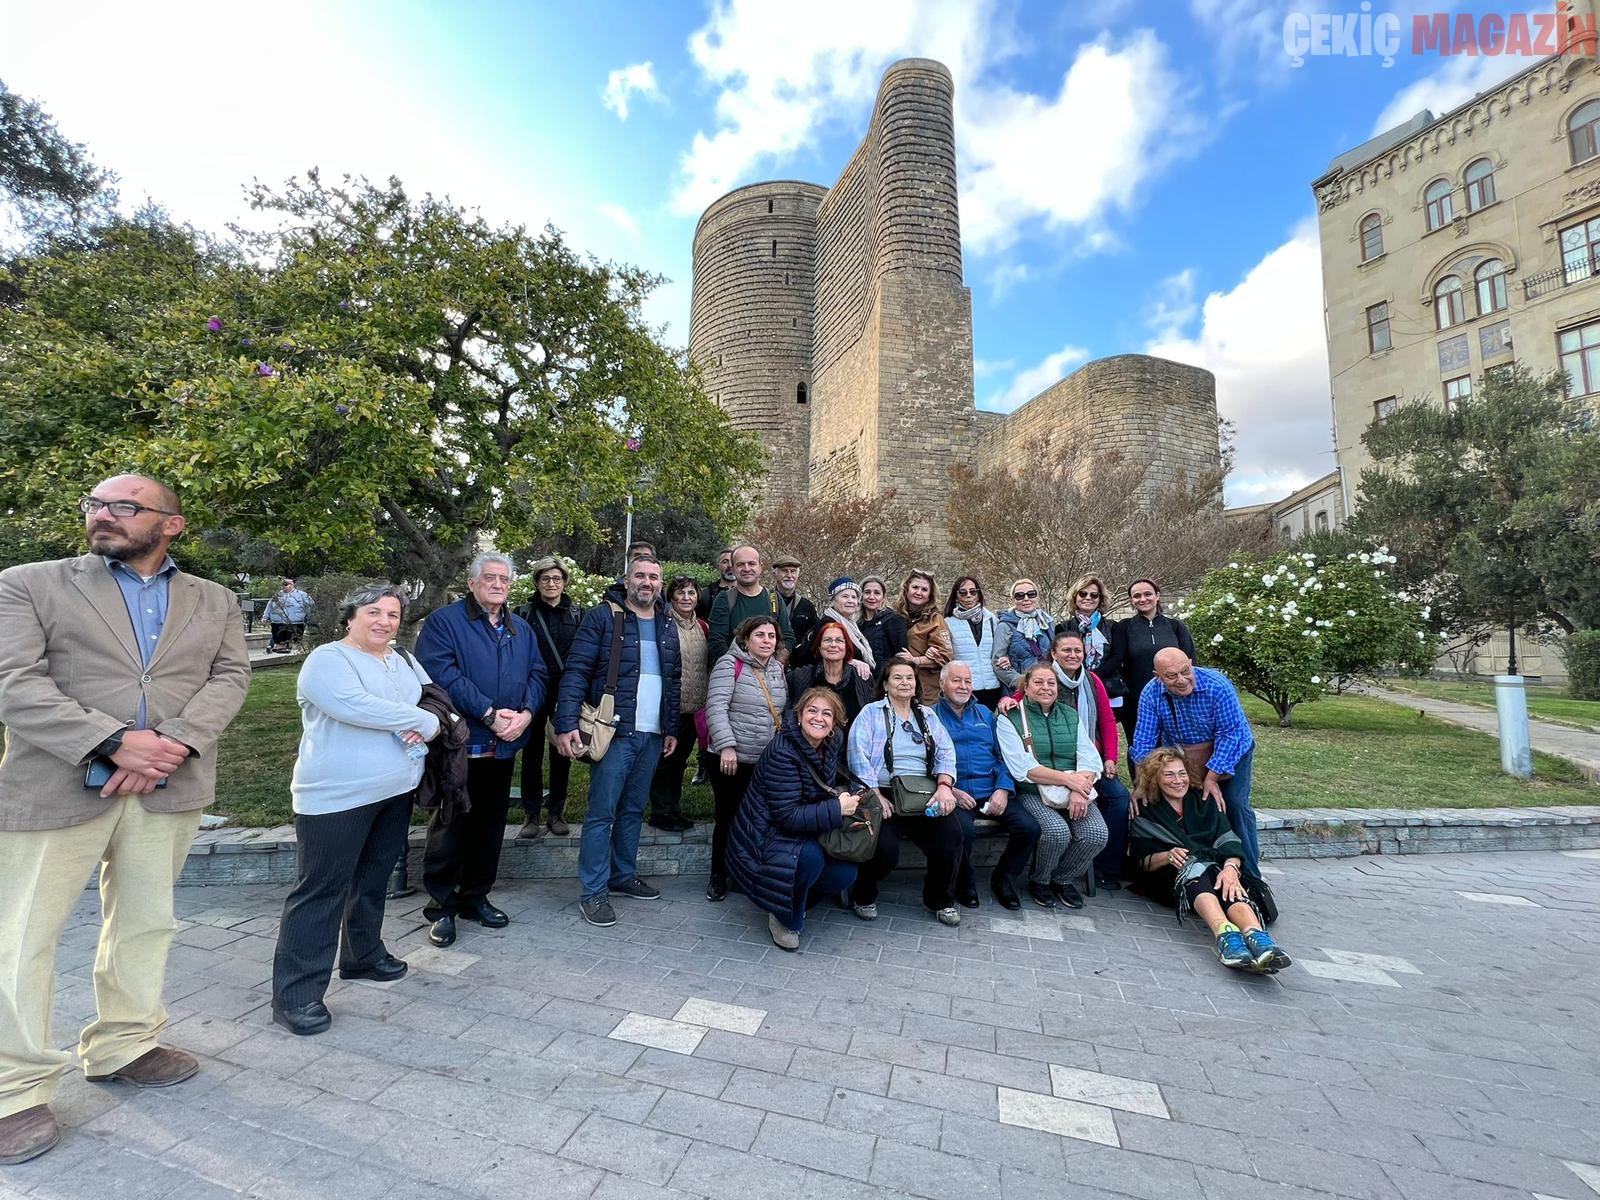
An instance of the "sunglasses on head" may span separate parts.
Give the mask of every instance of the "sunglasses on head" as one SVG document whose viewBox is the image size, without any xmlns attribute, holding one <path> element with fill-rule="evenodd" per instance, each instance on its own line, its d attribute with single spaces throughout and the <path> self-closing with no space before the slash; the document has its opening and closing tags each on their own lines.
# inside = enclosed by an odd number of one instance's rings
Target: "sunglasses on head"
<svg viewBox="0 0 1600 1200">
<path fill-rule="evenodd" d="M 1017 600 L 1027 600 L 1037 598 L 1038 594 L 1037 590 L 1030 590 L 1028 591 L 1018 591 L 1013 593 L 1013 598 Z"/>
</svg>

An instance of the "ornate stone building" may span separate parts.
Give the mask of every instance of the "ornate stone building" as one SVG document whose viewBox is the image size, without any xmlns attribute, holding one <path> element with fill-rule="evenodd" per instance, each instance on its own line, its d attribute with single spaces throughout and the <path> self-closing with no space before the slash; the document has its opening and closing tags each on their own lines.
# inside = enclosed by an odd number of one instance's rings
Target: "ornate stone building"
<svg viewBox="0 0 1600 1200">
<path fill-rule="evenodd" d="M 1029 448 L 1087 440 L 1099 448 L 1154 458 L 1149 487 L 1217 465 L 1215 379 L 1204 370 L 1146 356 L 1128 355 L 1090 362 L 1007 416 L 975 410 L 971 302 L 963 277 L 950 74 L 940 63 L 908 59 L 892 66 L 882 80 L 868 133 L 831 189 L 800 182 L 759 183 L 732 191 L 707 208 L 695 232 L 690 351 L 705 373 L 707 389 L 738 426 L 758 433 L 770 457 L 765 499 L 875 495 L 888 487 L 920 498 L 942 516 L 951 464 L 1015 462 Z"/>
</svg>

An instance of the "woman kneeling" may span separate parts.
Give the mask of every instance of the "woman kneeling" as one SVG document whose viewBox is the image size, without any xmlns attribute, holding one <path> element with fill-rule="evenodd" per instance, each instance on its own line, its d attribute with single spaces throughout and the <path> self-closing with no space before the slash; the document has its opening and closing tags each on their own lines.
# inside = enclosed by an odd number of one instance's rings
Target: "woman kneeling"
<svg viewBox="0 0 1600 1200">
<path fill-rule="evenodd" d="M 1229 967 L 1269 973 L 1292 963 L 1264 929 L 1257 909 L 1250 899 L 1242 866 L 1243 846 L 1221 809 L 1193 786 L 1183 755 L 1170 748 L 1157 748 L 1141 762 L 1135 795 L 1146 799 L 1130 830 L 1130 863 L 1135 875 L 1135 888 L 1151 898 L 1174 903 L 1181 921 L 1185 911 L 1194 911 L 1215 935 L 1218 958 Z"/>
<path fill-rule="evenodd" d="M 803 694 L 796 709 L 785 714 L 780 731 L 761 754 L 734 818 L 727 850 L 727 866 L 738 887 L 758 906 L 769 913 L 768 926 L 773 942 L 784 951 L 796 951 L 806 912 L 817 897 L 837 894 L 855 882 L 856 866 L 829 857 L 818 842 L 819 834 L 838 828 L 853 815 L 862 799 L 859 788 L 852 789 L 844 764 L 843 705 L 830 688 L 814 687 Z"/>
</svg>

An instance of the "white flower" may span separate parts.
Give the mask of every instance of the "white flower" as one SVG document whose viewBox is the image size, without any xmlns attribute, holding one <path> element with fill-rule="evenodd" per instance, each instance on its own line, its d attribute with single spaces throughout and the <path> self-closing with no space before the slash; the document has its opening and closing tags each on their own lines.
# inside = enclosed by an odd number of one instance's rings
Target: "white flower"
<svg viewBox="0 0 1600 1200">
<path fill-rule="evenodd" d="M 1309 681 L 1313 684 L 1321 684 L 1322 680 L 1320 676 L 1313 675 Z"/>
<path fill-rule="evenodd" d="M 1382 578 L 1382 571 L 1373 571 L 1372 574 L 1373 578 L 1378 579 Z"/>
<path fill-rule="evenodd" d="M 1236 562 L 1230 562 L 1227 567 L 1231 570 L 1236 570 L 1239 568 L 1239 564 Z"/>
<path fill-rule="evenodd" d="M 1309 635 L 1315 638 L 1320 638 L 1320 632 L 1316 630 L 1312 630 Z"/>
<path fill-rule="evenodd" d="M 1305 623 L 1309 625 L 1314 624 L 1314 619 L 1311 617 L 1305 617 Z"/>
<path fill-rule="evenodd" d="M 1264 587 L 1271 587 L 1276 581 L 1275 575 L 1267 574 L 1263 574 L 1261 577 L 1261 582 Z"/>
<path fill-rule="evenodd" d="M 1336 585 L 1339 590 L 1347 590 L 1347 584 L 1341 581 Z"/>
<path fill-rule="evenodd" d="M 1356 610 L 1352 609 L 1346 609 L 1346 616 L 1353 618 L 1357 616 Z"/>
<path fill-rule="evenodd" d="M 1220 645 L 1224 640 L 1222 634 L 1215 634 L 1211 640 L 1211 645 Z"/>
<path fill-rule="evenodd" d="M 1252 624 L 1245 627 L 1245 633 L 1253 633 L 1257 630 L 1257 626 Z"/>
<path fill-rule="evenodd" d="M 1372 560 L 1372 556 L 1365 552 L 1361 552 L 1358 557 L 1360 562 L 1364 564 L 1369 564 Z"/>
<path fill-rule="evenodd" d="M 1424 640 L 1425 636 L 1421 630 L 1416 633 L 1417 640 Z"/>
</svg>

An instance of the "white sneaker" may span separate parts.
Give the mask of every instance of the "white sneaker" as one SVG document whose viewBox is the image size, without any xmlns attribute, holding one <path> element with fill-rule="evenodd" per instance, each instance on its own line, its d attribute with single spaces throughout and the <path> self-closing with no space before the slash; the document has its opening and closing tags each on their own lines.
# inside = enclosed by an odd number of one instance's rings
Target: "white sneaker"
<svg viewBox="0 0 1600 1200">
<path fill-rule="evenodd" d="M 793 952 L 798 950 L 800 942 L 799 933 L 789 929 L 780 922 L 776 916 L 769 914 L 768 923 L 769 933 L 774 944 L 779 948 L 787 952 Z"/>
</svg>

